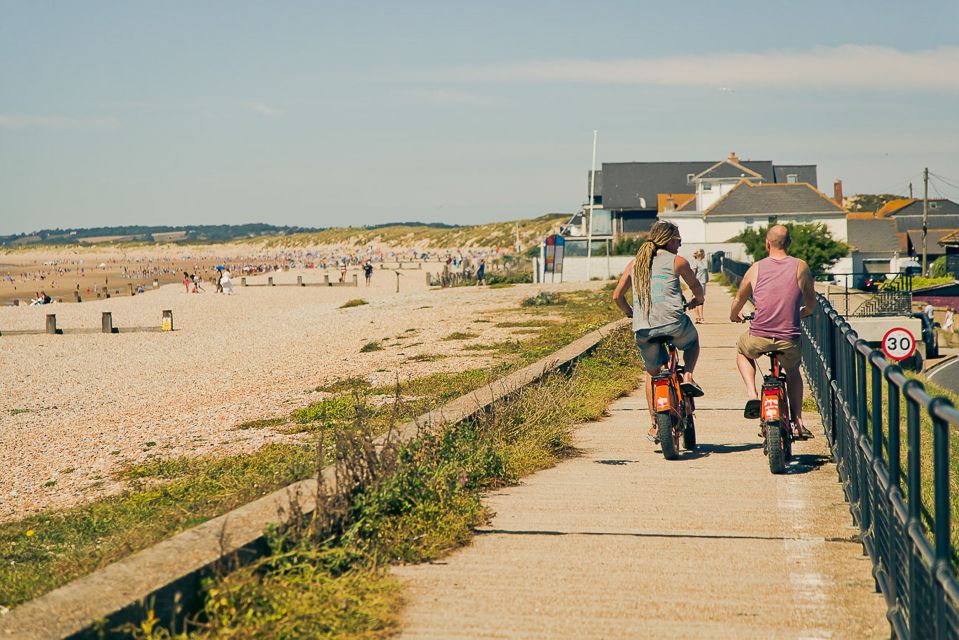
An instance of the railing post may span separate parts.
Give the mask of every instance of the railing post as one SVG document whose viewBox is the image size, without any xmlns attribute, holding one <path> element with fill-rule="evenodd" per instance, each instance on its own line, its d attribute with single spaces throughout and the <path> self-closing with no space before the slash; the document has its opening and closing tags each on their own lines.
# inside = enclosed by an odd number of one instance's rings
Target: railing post
<svg viewBox="0 0 959 640">
<path fill-rule="evenodd" d="M 927 408 L 934 426 L 934 465 L 935 541 L 935 562 L 932 569 L 934 580 L 939 583 L 941 572 L 949 572 L 951 568 L 951 559 L 952 551 L 950 525 L 950 493 L 949 426 L 947 422 L 937 415 L 937 408 L 941 406 L 952 407 L 951 402 L 941 396 L 932 399 Z M 947 637 L 945 593 L 941 587 L 935 590 L 936 596 L 936 627 L 939 637 Z"/>
<path fill-rule="evenodd" d="M 887 495 L 887 500 L 890 513 L 890 520 L 895 519 L 894 498 L 901 495 L 901 474 L 900 441 L 901 437 L 900 414 L 900 391 L 897 385 L 892 381 L 892 375 L 903 375 L 902 369 L 896 365 L 891 365 L 883 372 L 887 382 L 887 414 L 889 487 Z M 897 553 L 892 542 L 887 561 L 888 565 L 887 578 L 888 600 L 894 608 L 899 606 L 899 592 L 897 578 L 900 570 Z"/>
<path fill-rule="evenodd" d="M 56 314 L 46 314 L 46 321 L 45 332 L 48 334 L 57 334 L 57 329 Z"/>
<path fill-rule="evenodd" d="M 909 396 L 909 389 L 923 386 L 915 380 L 909 380 L 903 386 L 903 394 L 905 398 L 907 417 L 907 484 L 908 518 L 905 529 L 906 545 L 909 550 L 910 565 L 909 570 L 909 631 L 917 636 L 922 624 L 923 612 L 919 606 L 914 606 L 918 599 L 919 588 L 917 582 L 921 573 L 921 560 L 910 533 L 915 529 L 921 531 L 921 478 L 920 437 L 920 420 L 918 403 Z"/>
</svg>

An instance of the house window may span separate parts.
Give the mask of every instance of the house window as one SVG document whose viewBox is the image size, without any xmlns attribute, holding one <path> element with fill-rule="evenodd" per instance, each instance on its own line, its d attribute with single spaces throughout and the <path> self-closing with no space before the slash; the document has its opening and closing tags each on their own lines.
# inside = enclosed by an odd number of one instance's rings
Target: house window
<svg viewBox="0 0 959 640">
<path fill-rule="evenodd" d="M 929 201 L 928 205 L 930 209 L 935 209 L 939 208 L 939 203 L 934 201 L 930 202 Z"/>
<path fill-rule="evenodd" d="M 798 175 L 796 174 L 787 174 L 787 183 L 798 183 Z"/>
<path fill-rule="evenodd" d="M 767 221 L 769 225 L 777 224 L 778 220 L 778 216 L 769 216 Z"/>
<path fill-rule="evenodd" d="M 746 225 L 751 227 L 754 223 L 754 218 L 750 217 L 746 217 L 744 221 Z"/>
<path fill-rule="evenodd" d="M 686 177 L 687 183 L 688 184 L 692 184 L 695 177 L 695 174 L 691 173 L 688 173 Z"/>
<path fill-rule="evenodd" d="M 702 184 L 703 188 L 703 191 L 711 191 L 711 187 L 712 187 L 711 183 L 707 182 L 703 182 Z"/>
</svg>

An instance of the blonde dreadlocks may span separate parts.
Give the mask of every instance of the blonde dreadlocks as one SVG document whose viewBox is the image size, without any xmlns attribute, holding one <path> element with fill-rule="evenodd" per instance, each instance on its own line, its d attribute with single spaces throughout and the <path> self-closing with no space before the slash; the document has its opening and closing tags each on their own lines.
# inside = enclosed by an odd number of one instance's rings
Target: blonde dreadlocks
<svg viewBox="0 0 959 640">
<path fill-rule="evenodd" d="M 646 318 L 649 317 L 651 304 L 650 285 L 651 267 L 653 259 L 659 249 L 663 248 L 671 241 L 678 231 L 675 224 L 665 221 L 658 221 L 651 228 L 647 241 L 642 244 L 635 258 L 633 273 L 633 283 L 641 309 L 645 309 Z"/>
</svg>

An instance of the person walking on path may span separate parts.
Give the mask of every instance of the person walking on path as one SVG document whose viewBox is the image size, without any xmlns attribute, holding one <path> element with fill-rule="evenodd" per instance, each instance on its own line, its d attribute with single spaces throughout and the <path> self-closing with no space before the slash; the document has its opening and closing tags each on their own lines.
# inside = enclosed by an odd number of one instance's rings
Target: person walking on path
<svg viewBox="0 0 959 640">
<path fill-rule="evenodd" d="M 477 280 L 477 286 L 485 286 L 486 282 L 485 275 L 485 260 L 481 259 L 479 265 L 476 276 Z"/>
<path fill-rule="evenodd" d="M 188 271 L 183 273 L 184 276 L 182 281 L 185 288 L 186 293 L 190 293 L 190 288 L 192 283 L 192 279 Z"/>
<path fill-rule="evenodd" d="M 661 221 L 654 224 L 647 240 L 640 248 L 635 258 L 625 268 L 614 291 L 613 298 L 615 303 L 627 316 L 632 317 L 632 326 L 645 369 L 645 392 L 652 425 L 648 437 L 654 441 L 656 433 L 652 396 L 652 376 L 657 375 L 666 359 L 666 351 L 663 343 L 651 342 L 653 338 L 669 336 L 676 348 L 683 352 L 684 369 L 682 387 L 684 392 L 693 397 L 703 396 L 703 391 L 692 377 L 700 351 L 698 333 L 685 311 L 679 279 L 683 279 L 694 297 L 687 307 L 695 308 L 704 302 L 703 288 L 686 259 L 675 255 L 682 243 L 679 229 L 672 223 Z M 626 300 L 627 290 L 631 293 L 631 303 Z"/>
<path fill-rule="evenodd" d="M 705 259 L 705 251 L 699 248 L 693 255 L 694 261 L 690 264 L 697 279 L 701 285 L 705 295 L 706 286 L 708 279 L 708 271 Z M 704 321 L 704 302 L 696 307 L 694 312 L 696 317 L 695 324 L 702 324 Z"/>
<path fill-rule="evenodd" d="M 739 338 L 737 345 L 737 366 L 742 377 L 748 398 L 743 415 L 748 419 L 759 419 L 760 407 L 756 385 L 756 360 L 765 352 L 774 350 L 780 353 L 778 359 L 786 373 L 792 428 L 797 438 L 806 439 L 814 437 L 802 422 L 803 382 L 799 367 L 801 358 L 799 343 L 801 334 L 800 319 L 812 315 L 815 307 L 815 293 L 811 271 L 805 261 L 788 255 L 790 241 L 789 230 L 784 225 L 774 225 L 768 230 L 765 243 L 768 256 L 749 267 L 744 276 L 730 310 L 730 321 L 738 323 L 746 322 L 741 313 L 747 299 L 753 298 L 755 306 L 754 318 L 748 331 Z"/>
</svg>

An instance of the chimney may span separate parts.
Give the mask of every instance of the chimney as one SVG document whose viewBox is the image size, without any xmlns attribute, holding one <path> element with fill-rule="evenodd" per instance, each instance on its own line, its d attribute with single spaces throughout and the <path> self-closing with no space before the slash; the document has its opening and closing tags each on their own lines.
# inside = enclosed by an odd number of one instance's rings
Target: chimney
<svg viewBox="0 0 959 640">
<path fill-rule="evenodd" d="M 834 200 L 839 207 L 844 209 L 842 181 L 837 179 L 834 183 Z"/>
<path fill-rule="evenodd" d="M 727 161 L 737 163 L 741 162 L 740 161 L 740 160 L 737 156 L 734 151 L 729 153 L 729 157 L 728 155 Z"/>
</svg>

